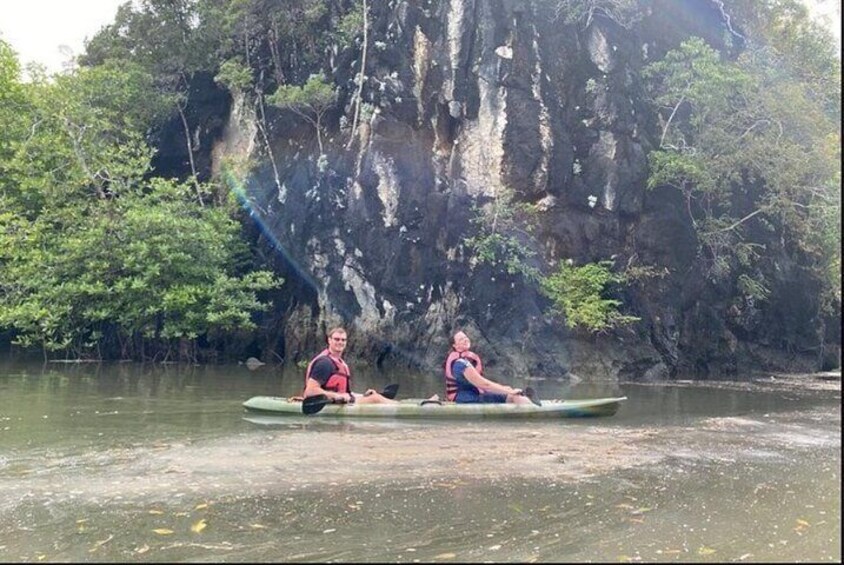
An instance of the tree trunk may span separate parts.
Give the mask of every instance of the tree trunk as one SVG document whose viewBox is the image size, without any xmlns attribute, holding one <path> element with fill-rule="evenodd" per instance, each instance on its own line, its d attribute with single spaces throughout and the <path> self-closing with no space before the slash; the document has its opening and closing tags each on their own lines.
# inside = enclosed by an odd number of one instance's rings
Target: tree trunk
<svg viewBox="0 0 844 565">
<path fill-rule="evenodd" d="M 191 170 L 192 178 L 200 205 L 204 207 L 204 205 L 198 180 L 193 153 L 193 148 L 191 139 L 189 126 L 182 106 L 179 103 L 177 106 L 179 113 L 182 122 L 186 140 L 186 145 L 188 153 Z"/>
<path fill-rule="evenodd" d="M 350 148 L 354 140 L 359 120 L 363 83 L 364 82 L 368 40 L 368 31 L 367 4 L 366 0 L 362 0 L 363 8 L 363 40 L 361 64 L 359 72 L 358 88 L 355 99 L 355 108 L 352 127 L 351 129 L 349 142 L 347 144 L 347 149 Z"/>
</svg>

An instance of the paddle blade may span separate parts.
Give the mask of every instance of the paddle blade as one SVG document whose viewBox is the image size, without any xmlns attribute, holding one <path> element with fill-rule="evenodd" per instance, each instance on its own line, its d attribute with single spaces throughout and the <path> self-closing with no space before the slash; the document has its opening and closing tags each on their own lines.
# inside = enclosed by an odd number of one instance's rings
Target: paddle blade
<svg viewBox="0 0 844 565">
<path fill-rule="evenodd" d="M 538 397 L 535 390 L 531 387 L 526 387 L 523 391 L 523 395 L 527 397 L 531 402 L 538 406 L 542 406 L 541 402 Z"/>
<path fill-rule="evenodd" d="M 320 394 L 304 398 L 302 402 L 302 410 L 303 414 L 308 415 L 316 414 L 318 412 L 327 404 L 333 403 L 325 394 Z"/>
<path fill-rule="evenodd" d="M 399 386 L 396 382 L 392 384 L 389 384 L 385 386 L 383 390 L 381 391 L 381 395 L 388 399 L 393 399 L 396 397 Z"/>
</svg>

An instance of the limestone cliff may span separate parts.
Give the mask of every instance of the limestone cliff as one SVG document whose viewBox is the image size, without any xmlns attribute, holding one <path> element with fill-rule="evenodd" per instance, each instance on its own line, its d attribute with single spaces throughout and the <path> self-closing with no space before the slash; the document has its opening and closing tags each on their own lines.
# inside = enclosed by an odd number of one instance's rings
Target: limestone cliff
<svg viewBox="0 0 844 565">
<path fill-rule="evenodd" d="M 327 327 L 339 322 L 351 328 L 350 351 L 379 364 L 409 363 L 438 372 L 454 329 L 464 328 L 496 372 L 636 378 L 742 373 L 751 368 L 813 368 L 821 363 L 823 338 L 816 300 L 802 278 L 798 264 L 781 249 L 783 269 L 767 305 L 730 317 L 726 292 L 703 277 L 696 263 L 697 243 L 681 201 L 669 188 L 646 192 L 647 154 L 657 139 L 655 119 L 643 102 L 640 69 L 693 34 L 718 47 L 730 29 L 718 2 L 643 1 L 636 17 L 623 22 L 598 12 L 588 23 L 564 23 L 554 2 L 539 0 L 395 0 L 372 3 L 363 99 L 371 110 L 352 133 L 359 48 L 326 53 L 323 69 L 339 87 L 340 103 L 326 118 L 325 158 L 321 160 L 312 126 L 289 113 L 268 109 L 278 183 L 252 117 L 235 101 L 212 154 L 217 167 L 223 158 L 248 157 L 259 161 L 245 185 L 251 216 L 261 228 L 261 244 L 287 283 L 275 299 L 276 310 L 266 321 L 271 333 L 261 348 L 295 362 L 316 353 Z M 507 191 L 513 191 L 517 200 L 539 205 L 538 229 L 524 243 L 535 250 L 539 269 L 563 257 L 582 262 L 613 258 L 617 262 L 668 268 L 669 276 L 630 287 L 624 294 L 625 311 L 642 319 L 633 327 L 597 337 L 568 330 L 548 313 L 548 301 L 519 277 L 474 261 L 463 241 L 474 233 L 474 210 Z"/>
</svg>

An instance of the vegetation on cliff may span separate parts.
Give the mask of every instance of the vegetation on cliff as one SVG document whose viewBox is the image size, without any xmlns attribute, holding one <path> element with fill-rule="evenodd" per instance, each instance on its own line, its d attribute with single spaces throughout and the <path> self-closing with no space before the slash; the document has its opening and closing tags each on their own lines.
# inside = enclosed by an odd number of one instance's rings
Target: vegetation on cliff
<svg viewBox="0 0 844 565">
<path fill-rule="evenodd" d="M 804 258 L 806 268 L 813 269 L 818 280 L 822 281 L 825 308 L 840 302 L 840 248 L 836 242 L 840 242 L 840 126 L 836 116 L 839 110 L 825 111 L 824 102 L 812 89 L 812 85 L 784 70 L 783 56 L 771 47 L 746 51 L 734 61 L 724 60 L 701 40 L 693 37 L 644 70 L 661 120 L 660 144 L 650 155 L 651 171 L 648 186 L 669 185 L 681 191 L 700 242 L 700 258 L 712 279 L 734 281 L 737 297 L 749 301 L 763 301 L 769 296 L 769 280 L 775 267 L 765 246 L 776 233 L 786 249 Z M 827 70 L 831 75 L 838 69 L 831 58 Z"/>
</svg>

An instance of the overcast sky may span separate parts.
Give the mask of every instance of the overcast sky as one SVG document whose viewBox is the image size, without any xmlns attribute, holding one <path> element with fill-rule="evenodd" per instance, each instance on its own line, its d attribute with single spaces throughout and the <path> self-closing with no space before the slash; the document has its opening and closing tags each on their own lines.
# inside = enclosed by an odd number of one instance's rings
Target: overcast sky
<svg viewBox="0 0 844 565">
<path fill-rule="evenodd" d="M 0 0 L 0 37 L 10 44 L 17 53 L 20 61 L 24 65 L 32 60 L 46 65 L 49 72 L 59 71 L 68 59 L 83 52 L 83 39 L 92 37 L 102 26 L 112 22 L 118 6 L 127 0 Z"/>
<path fill-rule="evenodd" d="M 46 65 L 49 72 L 58 72 L 71 57 L 82 53 L 85 38 L 90 38 L 104 25 L 112 22 L 118 6 L 127 0 L 0 0 L 0 36 L 16 50 L 22 65 L 32 60 Z M 827 22 L 837 39 L 839 50 L 841 45 L 841 0 L 806 0 L 808 4 L 815 6 L 817 12 L 828 17 Z"/>
</svg>

